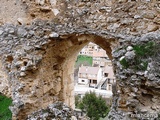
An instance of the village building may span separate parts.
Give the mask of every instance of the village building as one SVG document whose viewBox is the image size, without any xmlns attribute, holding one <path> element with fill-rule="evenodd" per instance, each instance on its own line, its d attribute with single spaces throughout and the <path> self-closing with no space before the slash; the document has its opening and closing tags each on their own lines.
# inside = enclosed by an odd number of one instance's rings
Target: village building
<svg viewBox="0 0 160 120">
<path fill-rule="evenodd" d="M 91 87 L 95 87 L 100 81 L 102 78 L 102 68 L 96 67 L 82 66 L 80 68 L 79 66 L 78 77 L 78 84 L 80 84 L 87 85 Z"/>
<path fill-rule="evenodd" d="M 104 68 L 97 67 L 81 66 L 80 68 L 79 66 L 78 77 L 78 84 L 81 85 L 85 85 L 89 87 L 93 87 L 99 89 L 108 90 L 106 91 L 111 91 L 112 89 L 112 84 L 116 82 L 115 77 L 114 75 L 112 66 L 107 66 Z"/>
<path fill-rule="evenodd" d="M 79 53 L 81 55 L 93 56 L 93 52 L 97 47 L 97 45 L 91 42 L 83 48 Z"/>
<path fill-rule="evenodd" d="M 113 90 L 112 89 L 112 85 L 115 81 L 115 79 L 112 66 L 112 62 L 108 57 L 105 50 L 102 49 L 102 48 L 95 44 L 91 42 L 83 48 L 79 53 L 80 55 L 84 55 L 91 56 L 93 59 L 92 63 L 92 67 L 88 66 L 83 66 L 79 67 L 78 76 L 78 82 L 76 82 L 80 85 L 86 85 L 90 87 L 93 87 L 97 89 L 101 89 L 109 91 Z"/>
<path fill-rule="evenodd" d="M 113 67 L 111 66 L 106 66 L 103 71 L 103 74 L 105 81 L 104 80 L 104 85 L 102 85 L 102 89 L 105 89 L 111 91 L 112 89 L 112 84 L 116 82 L 113 70 Z"/>
</svg>

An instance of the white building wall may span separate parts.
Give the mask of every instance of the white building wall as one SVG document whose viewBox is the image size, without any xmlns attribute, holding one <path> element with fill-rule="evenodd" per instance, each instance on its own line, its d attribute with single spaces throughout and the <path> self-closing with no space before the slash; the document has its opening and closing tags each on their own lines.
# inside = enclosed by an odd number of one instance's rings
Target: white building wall
<svg viewBox="0 0 160 120">
<path fill-rule="evenodd" d="M 89 80 L 85 78 L 78 78 L 78 84 L 82 84 L 85 85 L 89 84 Z"/>
<path fill-rule="evenodd" d="M 107 86 L 106 90 L 108 91 L 112 91 L 112 84 L 107 84 Z"/>
<path fill-rule="evenodd" d="M 102 78 L 102 69 L 100 68 L 97 75 L 97 85 L 99 83 Z"/>
</svg>

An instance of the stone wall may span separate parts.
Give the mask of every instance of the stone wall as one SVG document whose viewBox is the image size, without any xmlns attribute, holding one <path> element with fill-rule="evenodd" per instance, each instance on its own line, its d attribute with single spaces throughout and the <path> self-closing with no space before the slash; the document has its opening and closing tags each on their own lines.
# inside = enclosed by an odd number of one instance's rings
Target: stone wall
<svg viewBox="0 0 160 120">
<path fill-rule="evenodd" d="M 154 32 L 156 33 L 149 33 L 136 38 L 130 39 L 129 41 L 127 40 L 126 39 L 124 43 L 122 43 L 121 47 L 113 51 L 113 55 L 114 59 L 113 62 L 116 75 L 117 85 L 118 86 L 114 86 L 113 93 L 113 100 L 112 109 L 109 115 L 109 119 L 123 120 L 124 119 L 153 119 L 157 117 L 160 111 L 159 91 L 160 91 L 159 87 L 160 85 L 160 70 L 156 68 L 160 65 L 159 61 L 160 57 L 160 53 L 159 55 L 160 50 L 158 46 L 160 45 L 160 36 L 159 32 Z M 148 116 L 148 118 L 145 117 Z M 125 113 L 123 112 L 126 111 Z"/>
<path fill-rule="evenodd" d="M 133 47 L 137 45 L 141 46 L 147 44 L 150 40 L 159 45 L 160 35 L 159 31 L 160 23 L 160 2 L 157 0 L 111 0 L 76 0 L 72 1 L 66 0 L 62 0 L 58 1 L 54 0 L 38 0 L 32 1 L 28 0 L 16 1 L 4 1 L 3 3 L 5 7 L 0 8 L 4 11 L 0 13 L 0 21 L 2 25 L 0 27 L 0 54 L 1 58 L 0 71 L 1 75 L 0 82 L 0 91 L 13 98 L 13 105 L 11 108 L 13 115 L 13 119 L 18 119 L 20 120 L 25 118 L 34 111 L 47 107 L 48 105 L 57 101 L 62 101 L 74 109 L 74 96 L 73 69 L 75 60 L 78 53 L 84 46 L 90 42 L 94 42 L 105 50 L 110 58 L 113 62 L 114 70 L 117 80 L 116 90 L 114 92 L 112 109 L 109 115 L 109 118 L 118 120 L 122 118 L 131 119 L 128 114 L 137 113 L 156 113 L 160 111 L 158 98 L 160 94 L 159 91 L 159 74 L 156 68 L 159 64 L 159 54 L 155 54 L 155 56 L 150 56 L 146 57 L 148 69 L 135 71 L 132 66 L 136 66 L 136 64 L 132 64 L 136 55 Z M 126 68 L 119 62 L 125 57 L 130 67 Z M 9 8 L 6 11 L 5 8 Z"/>
<path fill-rule="evenodd" d="M 7 84 L 5 79 L 2 79 L 2 83 L 6 83 L 6 84 L 11 87 L 11 92 L 8 86 L 8 92 L 9 91 L 13 100 L 13 107 L 10 108 L 13 112 L 13 115 L 21 117 L 19 119 L 25 118 L 26 115 L 38 109 L 47 107 L 47 105 L 52 103 L 56 101 L 62 101 L 66 103 L 70 107 L 74 108 L 74 83 L 73 81 L 74 65 L 78 52 L 87 44 L 91 41 L 96 43 L 104 48 L 107 52 L 111 58 L 111 46 L 113 47 L 116 41 L 112 36 L 106 40 L 99 36 L 92 33 L 94 31 L 88 31 L 88 35 L 84 32 L 73 33 L 66 29 L 67 34 L 58 32 L 63 30 L 65 30 L 52 22 L 42 21 L 34 21 L 31 26 L 15 26 L 7 24 L 8 25 L 1 26 L 1 55 L 2 63 L 4 66 L 6 74 L 8 74 L 8 79 L 9 83 Z M 4 91 L 2 87 L 2 91 Z"/>
</svg>

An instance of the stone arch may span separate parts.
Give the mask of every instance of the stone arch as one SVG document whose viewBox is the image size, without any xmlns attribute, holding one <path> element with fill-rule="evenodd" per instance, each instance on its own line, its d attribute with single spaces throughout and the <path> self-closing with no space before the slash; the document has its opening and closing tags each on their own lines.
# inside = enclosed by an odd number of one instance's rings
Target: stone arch
<svg viewBox="0 0 160 120">
<path fill-rule="evenodd" d="M 52 51 L 59 51 L 64 52 L 67 48 L 56 47 L 57 44 L 68 45 L 76 44 L 77 34 L 83 38 L 87 35 L 93 38 L 98 37 L 107 41 L 106 43 L 94 40 L 95 43 L 99 45 L 104 49 L 106 45 L 112 44 L 111 45 L 114 68 L 118 83 L 113 87 L 119 92 L 113 92 L 114 96 L 112 108 L 109 119 L 124 120 L 124 116 L 126 120 L 133 119 L 127 116 L 135 113 L 140 114 L 159 113 L 160 109 L 159 99 L 160 95 L 160 76 L 158 66 L 160 66 L 159 53 L 157 56 L 147 55 L 147 58 L 141 60 L 148 61 L 147 70 L 138 70 L 136 71 L 133 69 L 136 65 L 134 61 L 134 57 L 129 55 L 135 51 L 130 49 L 136 45 L 140 46 L 145 45 L 150 41 L 154 42 L 159 46 L 160 35 L 159 31 L 160 27 L 160 17 L 159 15 L 160 11 L 159 0 L 77 0 L 73 1 L 59 0 L 35 0 L 37 1 L 25 0 L 20 1 L 14 0 L 7 0 L 2 3 L 2 7 L 0 15 L 0 42 L 0 84 L 0 91 L 12 97 L 13 101 L 12 112 L 16 119 L 25 116 L 31 112 L 41 107 L 45 107 L 49 102 L 44 105 L 41 105 L 42 99 L 46 97 L 47 95 L 43 97 L 43 89 L 45 82 L 42 85 L 43 79 L 55 79 L 57 82 L 57 86 L 62 79 L 69 79 L 70 75 L 64 78 L 59 77 L 63 72 L 58 70 L 62 68 L 68 72 L 66 69 L 72 59 L 65 59 L 68 54 L 62 54 L 59 58 L 59 54 L 55 54 L 55 57 L 60 59 L 55 59 L 50 55 L 50 59 L 51 63 L 44 57 Z M 125 69 L 123 67 L 120 63 L 120 58 L 124 58 L 124 57 L 128 59 L 129 67 Z M 47 93 L 54 93 L 54 97 L 51 101 L 64 98 L 62 94 L 55 95 L 56 91 L 50 90 L 52 91 Z M 54 69 L 53 73 L 54 78 L 48 78 L 48 76 L 43 76 L 44 73 L 48 74 L 47 72 Z M 44 61 L 46 61 L 48 68 L 46 67 L 45 71 L 41 68 L 45 67 Z M 135 115 L 135 119 L 143 119 Z M 69 57 L 74 59 L 74 53 Z M 63 42 L 68 40 L 71 39 L 71 42 Z M 41 20 L 37 21 L 32 21 L 40 18 Z M 21 24 L 21 26 L 15 26 L 15 24 Z M 109 56 L 111 50 L 109 48 L 108 53 Z M 157 52 L 158 48 L 153 50 Z M 11 21 L 11 25 L 7 23 Z M 59 91 L 63 93 L 63 89 Z M 41 78 L 36 76 L 41 75 Z M 69 51 L 75 50 L 74 48 Z M 56 64 L 50 64 L 54 62 Z"/>
<path fill-rule="evenodd" d="M 72 106 L 68 99 L 65 97 L 68 93 L 63 94 L 65 90 L 71 87 L 64 88 L 64 84 L 70 84 L 62 81 L 64 80 L 69 81 L 72 73 L 72 69 L 68 70 L 67 67 L 72 68 L 71 63 L 80 49 L 90 41 L 94 42 L 103 48 L 113 60 L 114 70 L 115 71 L 118 83 L 116 88 L 118 92 L 114 92 L 114 99 L 111 112 L 110 113 L 110 119 L 114 118 L 118 120 L 126 116 L 126 119 L 132 119 L 127 117 L 132 113 L 156 113 L 160 111 L 159 98 L 159 71 L 156 69 L 159 64 L 159 55 L 156 51 L 160 49 L 153 49 L 157 53 L 156 56 L 149 56 L 148 54 L 146 59 L 148 63 L 147 70 L 138 70 L 136 71 L 133 69 L 136 64 L 133 62 L 134 58 L 134 52 L 133 47 L 136 45 L 141 46 L 146 44 L 151 41 L 158 45 L 159 45 L 160 35 L 159 31 L 145 33 L 141 35 L 120 33 L 120 34 L 113 32 L 108 32 L 104 27 L 102 31 L 100 28 L 96 29 L 79 26 L 74 28 L 72 25 L 68 27 L 58 24 L 52 22 L 39 20 L 40 21 L 35 21 L 29 26 L 21 25 L 23 26 L 5 25 L 0 27 L 0 36 L 1 48 L 0 46 L 1 70 L 3 75 L 1 81 L 5 83 L 6 79 L 8 80 L 6 86 L 10 86 L 11 95 L 13 100 L 13 105 L 11 108 L 14 119 L 23 119 L 30 113 L 46 106 L 50 103 L 59 100 L 61 100 Z M 120 58 L 123 58 L 126 57 L 129 63 L 129 67 L 124 69 L 122 64 L 120 64 Z M 44 82 L 54 79 L 54 84 L 55 89 L 50 89 L 50 82 Z M 45 96 L 50 96 L 47 100 Z M 63 75 L 66 71 L 67 75 Z"/>
<path fill-rule="evenodd" d="M 74 69 L 74 65 L 77 55 L 82 48 L 90 42 L 93 42 L 103 48 L 107 53 L 110 59 L 112 59 L 112 49 L 119 44 L 116 38 L 110 38 L 108 39 L 104 37 L 98 35 L 92 34 L 81 34 L 76 33 L 72 34 L 64 34 L 57 37 L 50 38 L 49 42 L 42 47 L 40 48 L 35 48 L 39 51 L 42 51 L 39 53 L 42 57 L 42 59 L 35 71 L 33 69 L 29 69 L 26 71 L 26 75 L 20 77 L 20 82 L 26 86 L 22 88 L 19 92 L 22 96 L 26 96 L 26 98 L 22 97 L 21 102 L 23 103 L 22 108 L 17 109 L 21 109 L 16 118 L 20 119 L 24 118 L 29 114 L 41 108 L 46 108 L 48 105 L 57 101 L 62 101 L 68 105 L 69 107 L 74 108 L 74 84 L 73 77 Z M 28 61 L 24 61 L 26 65 L 30 62 Z M 27 90 L 29 94 L 27 94 Z"/>
<path fill-rule="evenodd" d="M 128 116 L 132 113 L 157 113 L 159 110 L 159 72 L 155 66 L 159 65 L 159 54 L 157 53 L 156 56 L 150 56 L 144 59 L 148 61 L 148 67 L 145 71 L 140 70 L 134 71 L 135 62 L 133 65 L 134 57 L 134 52 L 133 47 L 136 45 L 140 46 L 148 44 L 149 40 L 159 45 L 160 34 L 157 32 L 144 34 L 140 36 L 123 36 L 99 30 L 92 30 L 85 28 L 78 28 L 74 30 L 69 30 L 72 28 L 63 28 L 53 23 L 46 21 L 36 21 L 30 26 L 23 26 L 5 25 L 0 28 L 1 32 L 0 38 L 2 44 L 0 48 L 1 68 L 1 72 L 3 75 L 1 81 L 5 83 L 8 79 L 6 86 L 10 89 L 4 91 L 12 91 L 8 94 L 13 98 L 13 105 L 11 108 L 13 115 L 13 119 L 23 119 L 33 112 L 45 107 L 49 104 L 59 100 L 63 101 L 71 107 L 74 104 L 68 99 L 72 98 L 73 93 L 72 87 L 73 85 L 71 80 L 73 71 L 73 61 L 75 61 L 76 56 L 81 49 L 90 41 L 95 43 L 107 51 L 108 56 L 112 59 L 117 80 L 117 85 L 113 86 L 115 91 L 113 91 L 113 102 L 111 111 L 109 115 L 109 119 L 115 119 L 119 120 L 125 116 L 128 119 L 132 119 Z M 130 66 L 124 69 L 122 64 L 120 64 L 120 59 L 125 57 L 127 59 Z M 158 49 L 152 49 L 157 52 Z M 148 111 L 144 110 L 147 108 Z"/>
</svg>

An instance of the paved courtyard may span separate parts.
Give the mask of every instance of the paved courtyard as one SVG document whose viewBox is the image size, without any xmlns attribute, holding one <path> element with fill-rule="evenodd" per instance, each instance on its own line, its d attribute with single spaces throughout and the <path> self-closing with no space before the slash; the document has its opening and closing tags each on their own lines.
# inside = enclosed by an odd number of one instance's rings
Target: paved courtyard
<svg viewBox="0 0 160 120">
<path fill-rule="evenodd" d="M 75 90 L 75 94 L 79 94 L 83 95 L 87 92 L 92 91 L 93 93 L 93 91 L 98 95 L 100 95 L 106 98 L 108 98 L 112 97 L 112 91 L 101 90 L 93 88 L 88 87 L 83 85 L 75 85 L 74 90 Z"/>
</svg>

